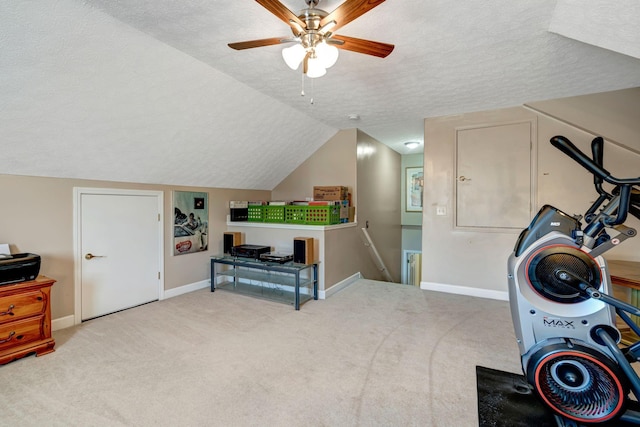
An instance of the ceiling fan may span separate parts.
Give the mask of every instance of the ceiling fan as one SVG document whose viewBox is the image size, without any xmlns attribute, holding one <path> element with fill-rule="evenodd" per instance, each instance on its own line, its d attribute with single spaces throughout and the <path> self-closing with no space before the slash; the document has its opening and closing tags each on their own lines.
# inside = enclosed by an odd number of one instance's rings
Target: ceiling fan
<svg viewBox="0 0 640 427">
<path fill-rule="evenodd" d="M 283 57 L 288 66 L 295 70 L 303 63 L 303 73 L 312 78 L 324 75 L 327 69 L 337 61 L 338 55 L 338 49 L 342 49 L 383 58 L 389 55 L 394 50 L 394 45 L 351 37 L 336 35 L 334 32 L 385 1 L 386 0 L 346 0 L 330 14 L 316 7 L 321 0 L 305 0 L 307 7 L 297 15 L 290 10 L 278 0 L 255 0 L 277 17 L 289 25 L 294 37 L 277 37 L 233 43 L 228 43 L 229 47 L 238 50 L 288 43 L 296 43 L 290 47 L 283 49 Z"/>
</svg>

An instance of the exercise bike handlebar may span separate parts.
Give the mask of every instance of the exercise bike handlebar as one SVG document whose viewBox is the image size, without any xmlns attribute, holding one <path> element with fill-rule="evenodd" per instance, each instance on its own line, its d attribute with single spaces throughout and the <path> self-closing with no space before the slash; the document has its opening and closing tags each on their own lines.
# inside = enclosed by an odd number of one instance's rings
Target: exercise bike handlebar
<svg viewBox="0 0 640 427">
<path fill-rule="evenodd" d="M 562 136 L 554 136 L 550 141 L 553 146 L 557 148 L 570 157 L 596 177 L 601 179 L 611 184 L 625 186 L 640 185 L 640 177 L 636 178 L 617 178 L 613 176 L 605 169 L 600 165 L 595 162 L 574 145 L 570 140 Z M 599 159 L 602 159 L 601 146 L 595 149 L 600 152 Z"/>
</svg>

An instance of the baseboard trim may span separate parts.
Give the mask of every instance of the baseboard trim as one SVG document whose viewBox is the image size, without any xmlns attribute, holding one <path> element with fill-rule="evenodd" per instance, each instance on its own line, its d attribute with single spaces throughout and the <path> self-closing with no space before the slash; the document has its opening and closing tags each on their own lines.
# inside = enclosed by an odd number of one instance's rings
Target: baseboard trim
<svg viewBox="0 0 640 427">
<path fill-rule="evenodd" d="M 164 291 L 158 300 L 163 300 L 185 294 L 191 292 L 210 287 L 210 282 L 208 279 Z M 70 315 L 57 319 L 53 319 L 51 323 L 52 331 L 55 331 L 71 327 L 75 325 L 75 315 Z"/>
<path fill-rule="evenodd" d="M 467 287 L 463 286 L 445 284 L 430 282 L 420 282 L 420 289 L 456 294 L 491 299 L 506 301 L 509 301 L 508 292 Z"/>
<path fill-rule="evenodd" d="M 325 299 L 333 295 L 338 292 L 347 287 L 362 277 L 360 272 L 358 272 L 353 275 L 335 284 L 328 289 L 323 291 L 321 289 L 318 293 L 319 299 Z"/>
<path fill-rule="evenodd" d="M 63 329 L 74 326 L 75 324 L 75 316 L 73 315 L 69 315 L 61 318 L 55 319 L 52 320 L 51 325 L 52 331 L 55 331 Z"/>
<path fill-rule="evenodd" d="M 205 280 L 189 284 L 166 290 L 164 292 L 160 299 L 161 300 L 167 299 L 202 289 L 210 287 L 210 279 Z"/>
</svg>

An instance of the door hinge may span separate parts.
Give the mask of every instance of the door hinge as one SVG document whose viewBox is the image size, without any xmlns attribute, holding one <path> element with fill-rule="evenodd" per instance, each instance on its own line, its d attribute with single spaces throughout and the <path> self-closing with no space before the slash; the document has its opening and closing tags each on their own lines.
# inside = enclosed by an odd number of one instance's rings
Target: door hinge
<svg viewBox="0 0 640 427">
<path fill-rule="evenodd" d="M 161 218 L 161 216 L 159 212 L 158 214 L 158 222 L 160 222 Z"/>
<path fill-rule="evenodd" d="M 160 272 L 158 272 L 158 280 L 160 280 L 161 276 L 160 277 Z"/>
</svg>

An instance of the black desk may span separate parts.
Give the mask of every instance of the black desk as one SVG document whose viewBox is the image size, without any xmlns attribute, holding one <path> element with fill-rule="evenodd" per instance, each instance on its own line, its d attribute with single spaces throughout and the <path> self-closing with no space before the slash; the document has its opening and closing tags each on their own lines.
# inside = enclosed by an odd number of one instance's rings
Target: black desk
<svg viewBox="0 0 640 427">
<path fill-rule="evenodd" d="M 226 255 L 211 256 L 211 292 L 220 289 L 228 290 L 254 296 L 293 304 L 296 310 L 299 310 L 301 304 L 311 299 L 318 300 L 318 283 L 317 264 L 301 264 L 290 262 L 282 264 Z M 224 269 L 223 265 L 231 267 Z"/>
</svg>

